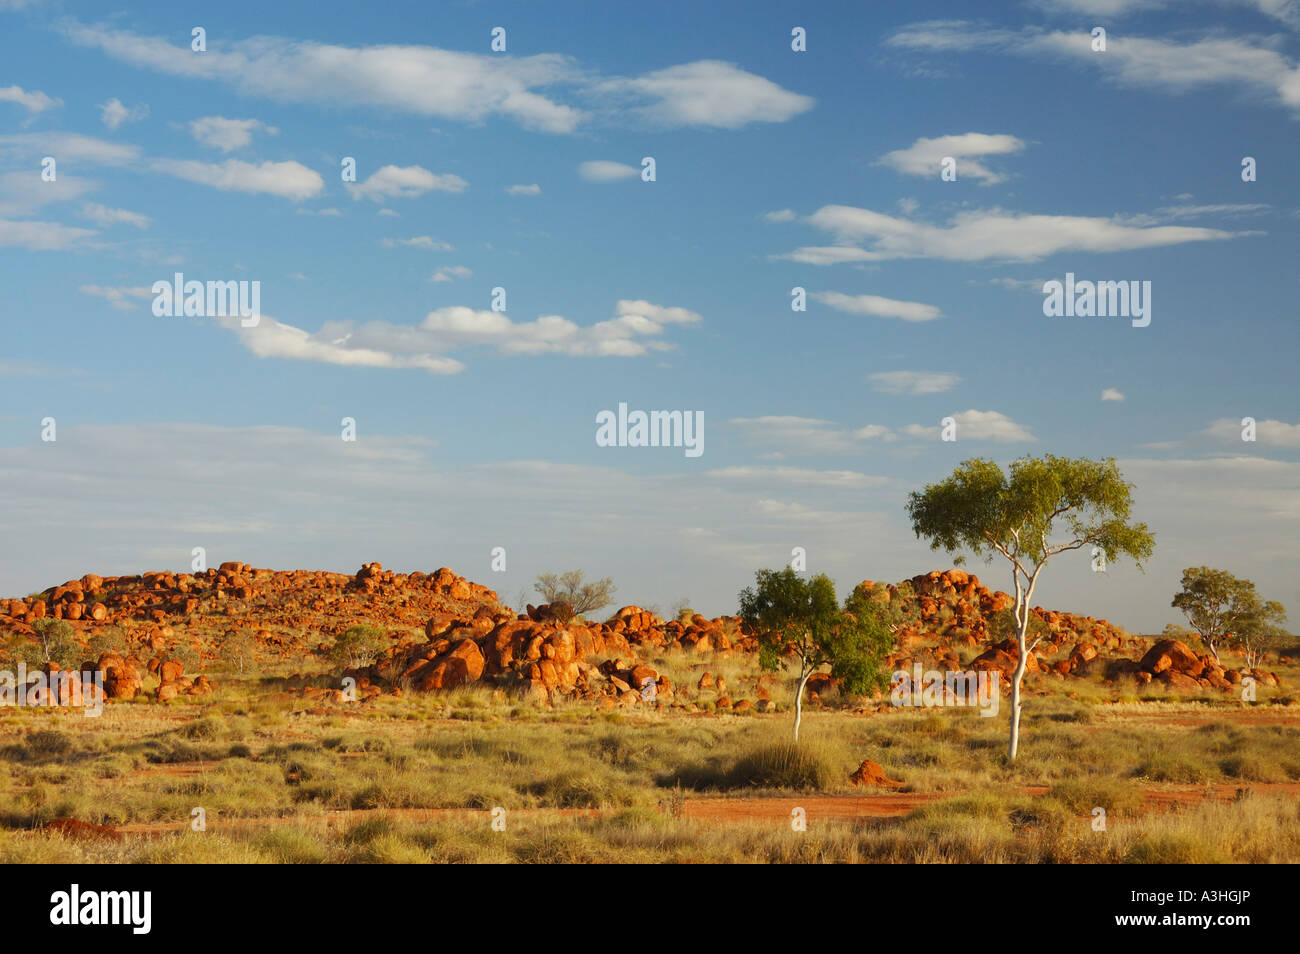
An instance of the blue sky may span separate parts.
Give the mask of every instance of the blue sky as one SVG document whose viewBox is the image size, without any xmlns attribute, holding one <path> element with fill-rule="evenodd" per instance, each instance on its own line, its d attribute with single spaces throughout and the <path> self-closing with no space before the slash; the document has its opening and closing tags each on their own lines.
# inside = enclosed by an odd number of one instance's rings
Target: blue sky
<svg viewBox="0 0 1300 954">
<path fill-rule="evenodd" d="M 5 295 L 0 373 L 0 593 L 16 596 L 78 575 L 189 567 L 191 548 L 263 566 L 351 570 L 372 559 L 403 571 L 448 565 L 514 599 L 537 573 L 579 566 L 618 583 L 618 601 L 729 612 L 757 568 L 783 565 L 797 545 L 844 590 L 863 578 L 895 580 L 947 564 L 913 538 L 902 509 L 907 495 L 972 456 L 1116 456 L 1158 541 L 1145 576 L 1123 563 L 1094 575 L 1084 554 L 1057 558 L 1038 589 L 1042 603 L 1158 631 L 1183 567 L 1209 563 L 1257 580 L 1264 595 L 1296 607 L 1300 465 L 1296 375 L 1297 120 L 1300 116 L 1300 5 L 1286 0 L 1047 0 L 971 10 L 969 4 L 750 3 L 333 5 L 165 3 L 120 12 L 100 5 L 0 0 L 0 279 Z M 151 285 L 180 271 L 187 279 L 261 282 L 261 322 L 154 316 Z M 703 412 L 705 450 L 596 446 L 595 414 L 618 406 Z M 1070 272 L 1081 280 L 1151 282 L 1151 320 L 1044 317 L 1042 283 Z M 1008 587 L 1005 567 L 972 565 L 994 587 Z M 957 441 L 938 440 L 942 417 L 956 417 Z M 1255 443 L 1240 440 L 1241 417 L 1258 420 Z M 807 311 L 790 310 L 793 287 L 808 290 Z M 357 441 L 340 440 L 341 418 L 356 419 Z M 357 182 L 341 181 L 342 158 L 356 159 Z M 56 418 L 57 441 L 41 441 L 43 418 Z M 793 27 L 807 30 L 807 51 L 791 50 Z M 940 179 L 944 156 L 956 159 L 957 181 Z M 43 157 L 56 158 L 56 181 L 41 180 Z M 493 288 L 506 289 L 506 312 L 491 311 Z M 495 546 L 507 551 L 506 572 L 489 567 Z M 496 26 L 506 29 L 506 52 L 489 49 Z M 1257 160 L 1257 181 L 1241 180 L 1245 156 Z M 206 30 L 206 51 L 191 50 L 192 28 Z M 1105 52 L 1091 49 L 1096 26 L 1108 31 Z"/>
</svg>

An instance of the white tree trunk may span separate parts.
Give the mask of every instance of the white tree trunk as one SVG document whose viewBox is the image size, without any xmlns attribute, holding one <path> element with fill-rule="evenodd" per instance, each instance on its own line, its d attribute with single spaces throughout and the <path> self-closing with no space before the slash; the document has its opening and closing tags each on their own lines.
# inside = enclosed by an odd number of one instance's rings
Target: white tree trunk
<svg viewBox="0 0 1300 954">
<path fill-rule="evenodd" d="M 1019 575 L 1015 578 L 1017 595 L 1016 623 L 1019 658 L 1012 680 L 1011 701 L 1011 718 L 1008 757 L 1011 762 L 1016 759 L 1018 750 L 1021 708 L 1021 689 L 1023 676 L 1026 670 L 1028 653 L 1027 640 L 1028 620 L 1032 595 L 1036 582 L 1037 568 L 1030 579 L 1027 591 L 1022 589 Z"/>
<path fill-rule="evenodd" d="M 794 738 L 794 742 L 798 744 L 802 713 L 802 702 L 806 684 L 812 673 L 812 670 L 807 668 L 801 660 L 801 670 L 798 684 L 795 707 Z"/>
</svg>

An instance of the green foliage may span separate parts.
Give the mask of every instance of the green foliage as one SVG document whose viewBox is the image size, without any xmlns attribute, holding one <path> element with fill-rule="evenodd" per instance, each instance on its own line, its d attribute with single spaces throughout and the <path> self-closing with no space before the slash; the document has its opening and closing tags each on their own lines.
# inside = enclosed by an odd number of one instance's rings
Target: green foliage
<svg viewBox="0 0 1300 954">
<path fill-rule="evenodd" d="M 87 644 L 88 658 L 96 660 L 102 655 L 107 652 L 123 654 L 127 647 L 125 636 L 117 626 L 108 626 L 100 629 L 89 639 Z"/>
<path fill-rule="evenodd" d="M 329 650 L 329 658 L 336 664 L 352 668 L 363 668 L 372 664 L 389 644 L 385 631 L 379 627 L 363 625 L 354 625 L 338 636 Z"/>
<path fill-rule="evenodd" d="M 996 641 L 1002 641 L 1009 638 L 1016 638 L 1018 634 L 1017 624 L 1014 612 L 1009 609 L 1002 609 L 991 615 L 988 619 L 987 627 L 990 636 Z M 1027 631 L 1027 638 L 1032 639 L 1046 637 L 1050 632 L 1044 620 L 1030 613 Z"/>
<path fill-rule="evenodd" d="M 778 571 L 762 570 L 756 574 L 756 584 L 740 593 L 740 616 L 758 641 L 760 666 L 766 670 L 786 669 L 790 653 L 800 662 L 801 677 L 828 663 L 833 676 L 841 680 L 841 691 L 850 694 L 865 693 L 888 684 L 882 661 L 893 645 L 893 637 L 883 619 L 880 605 L 871 599 L 871 592 L 859 586 L 840 609 L 832 582 L 824 573 L 805 580 L 789 567 Z"/>
<path fill-rule="evenodd" d="M 33 627 L 37 640 L 34 657 L 30 655 L 26 661 L 40 665 L 55 663 L 65 669 L 76 668 L 80 665 L 82 652 L 81 646 L 71 626 L 65 621 L 46 617 L 35 621 Z"/>
<path fill-rule="evenodd" d="M 1132 486 L 1123 480 L 1114 460 L 1065 459 L 1049 455 L 1041 458 L 1025 457 L 1013 462 L 1006 475 L 995 462 L 985 459 L 967 459 L 948 479 L 910 494 L 907 509 L 917 537 L 929 539 L 932 549 L 953 553 L 966 549 L 985 559 L 997 554 L 1038 564 L 1059 552 L 1093 546 L 1103 549 L 1109 562 L 1122 555 L 1130 556 L 1140 568 L 1153 551 L 1155 539 L 1144 523 L 1129 523 Z M 1061 523 L 1070 540 L 1052 545 L 1048 539 Z"/>
<path fill-rule="evenodd" d="M 1288 635 L 1280 625 L 1286 620 L 1285 608 L 1278 602 L 1261 600 L 1252 581 L 1238 578 L 1227 571 L 1202 566 L 1184 569 L 1181 584 L 1182 588 L 1175 596 L 1171 605 L 1183 612 L 1192 628 L 1217 658 L 1219 644 L 1237 645 L 1248 653 L 1274 647 L 1287 639 Z"/>
<path fill-rule="evenodd" d="M 256 641 L 247 630 L 239 630 L 228 634 L 223 639 L 220 649 L 220 658 L 231 669 L 242 675 L 252 666 L 255 658 Z"/>
<path fill-rule="evenodd" d="M 584 571 L 573 570 L 561 574 L 547 573 L 539 575 L 534 587 L 547 604 L 565 603 L 572 608 L 572 615 L 578 615 L 593 612 L 609 604 L 616 589 L 610 577 L 584 583 Z"/>
<path fill-rule="evenodd" d="M 1007 474 L 992 460 L 978 458 L 966 460 L 946 479 L 909 495 L 907 509 L 916 536 L 928 540 L 933 550 L 967 550 L 990 561 L 998 553 L 1011 562 L 1017 595 L 1014 616 L 1015 630 L 1022 652 L 1022 662 L 1013 679 L 1009 759 L 1017 756 L 1020 718 L 1019 692 L 1028 629 L 1031 625 L 1030 601 L 1040 572 L 1050 558 L 1061 553 L 1088 547 L 1101 550 L 1109 562 L 1128 555 L 1140 568 L 1154 550 L 1154 537 L 1145 523 L 1131 523 L 1132 485 L 1123 480 L 1114 459 L 1096 460 L 1063 458 L 1047 455 L 1040 458 L 1026 456 L 1011 463 Z M 1064 531 L 1064 541 L 1051 542 Z"/>
</svg>

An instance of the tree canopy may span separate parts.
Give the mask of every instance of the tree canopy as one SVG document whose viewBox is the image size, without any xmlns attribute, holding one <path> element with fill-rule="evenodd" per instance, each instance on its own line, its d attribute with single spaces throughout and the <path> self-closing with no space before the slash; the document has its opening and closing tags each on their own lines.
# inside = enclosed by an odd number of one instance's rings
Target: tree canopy
<svg viewBox="0 0 1300 954">
<path fill-rule="evenodd" d="M 610 577 L 590 582 L 584 582 L 585 573 L 581 570 L 572 570 L 561 574 L 545 573 L 538 576 L 534 587 L 548 604 L 567 603 L 575 616 L 593 612 L 610 603 L 616 588 Z"/>
<path fill-rule="evenodd" d="M 1252 581 L 1239 578 L 1228 571 L 1201 566 L 1184 569 L 1180 589 L 1170 604 L 1183 612 L 1192 628 L 1217 659 L 1220 644 L 1239 645 L 1248 652 L 1273 642 L 1286 635 L 1281 625 L 1286 619 L 1286 609 L 1276 601 L 1262 601 Z"/>
<path fill-rule="evenodd" d="M 839 607 L 833 582 L 824 573 L 805 580 L 788 566 L 781 570 L 759 570 L 754 585 L 739 593 L 740 617 L 758 641 L 760 667 L 768 671 L 787 669 L 792 661 L 799 662 L 794 737 L 797 742 L 801 720 L 803 691 L 811 674 L 828 663 L 843 692 L 853 694 L 870 692 L 889 683 L 881 662 L 895 641 L 869 592 L 860 587 Z"/>
</svg>

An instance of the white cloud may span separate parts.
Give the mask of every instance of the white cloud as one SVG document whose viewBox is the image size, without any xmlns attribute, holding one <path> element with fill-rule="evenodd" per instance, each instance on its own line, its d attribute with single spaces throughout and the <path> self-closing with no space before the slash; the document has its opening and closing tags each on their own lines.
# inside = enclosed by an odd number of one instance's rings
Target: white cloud
<svg viewBox="0 0 1300 954">
<path fill-rule="evenodd" d="M 1101 393 L 1101 400 L 1104 402 L 1122 402 L 1126 399 L 1124 394 L 1118 390 L 1113 388 L 1106 388 Z"/>
<path fill-rule="evenodd" d="M 955 421 L 955 432 L 957 440 L 988 440 L 996 442 L 1032 442 L 1037 440 L 1028 429 L 999 412 L 970 409 L 950 415 Z M 904 427 L 903 432 L 910 436 L 937 439 L 942 435 L 941 427 L 912 424 Z"/>
<path fill-rule="evenodd" d="M 439 283 L 450 282 L 460 278 L 467 278 L 472 275 L 472 271 L 468 268 L 464 266 L 455 265 L 441 267 L 428 279 L 432 282 Z"/>
<path fill-rule="evenodd" d="M 1194 205 L 1187 204 L 1157 208 L 1154 215 L 1160 218 L 1178 219 L 1185 218 L 1195 218 L 1216 215 L 1231 216 L 1255 214 L 1269 210 L 1271 206 L 1264 203 L 1224 203 L 1220 204 Z"/>
<path fill-rule="evenodd" d="M 898 439 L 897 435 L 889 428 L 885 426 L 872 424 L 858 429 L 853 432 L 853 437 L 859 440 L 872 440 L 879 439 L 885 442 L 892 442 Z"/>
<path fill-rule="evenodd" d="M 326 207 L 316 210 L 301 207 L 296 210 L 296 214 L 303 215 L 312 215 L 324 217 L 337 217 L 342 216 L 342 212 L 338 209 L 333 207 Z"/>
<path fill-rule="evenodd" d="M 140 228 L 148 228 L 152 221 L 148 216 L 126 210 L 112 208 L 96 203 L 88 203 L 82 206 L 82 215 L 91 220 L 102 227 L 107 227 L 117 224 L 127 224 Z"/>
<path fill-rule="evenodd" d="M 1175 5 L 1175 0 L 1034 0 L 1034 4 L 1046 12 L 1072 14 L 1077 13 L 1108 17 L 1118 17 L 1164 9 Z M 1300 3 L 1295 0 L 1211 0 L 1219 6 L 1243 6 L 1253 8 L 1264 16 L 1277 20 L 1293 28 L 1300 27 Z"/>
<path fill-rule="evenodd" d="M 810 485 L 829 488 L 844 488 L 857 489 L 888 484 L 888 478 L 847 470 L 822 470 L 788 467 L 734 466 L 707 471 L 704 476 L 726 480 Z"/>
<path fill-rule="evenodd" d="M 401 239 L 386 238 L 382 240 L 383 247 L 410 247 L 430 251 L 453 251 L 453 246 L 440 240 L 436 240 L 427 235 Z"/>
<path fill-rule="evenodd" d="M 64 165 L 84 161 L 91 164 L 118 166 L 138 160 L 140 153 L 139 148 L 132 145 L 120 144 L 79 134 L 55 132 L 0 135 L 0 155 L 16 157 L 36 157 L 55 156 L 61 169 Z"/>
<path fill-rule="evenodd" d="M 820 302 L 839 311 L 857 315 L 896 318 L 911 322 L 920 322 L 933 320 L 943 315 L 938 307 L 922 303 L 901 301 L 868 294 L 850 295 L 837 292 L 814 292 L 811 297 Z"/>
<path fill-rule="evenodd" d="M 1042 287 L 1048 279 L 1041 279 L 1025 280 L 1006 277 L 988 279 L 988 284 L 998 286 L 1010 291 L 1021 291 L 1030 290 L 1038 294 L 1042 293 Z"/>
<path fill-rule="evenodd" d="M 987 185 L 1003 182 L 1006 177 L 989 169 L 975 157 L 1019 153 L 1024 147 L 1024 142 L 1013 135 L 970 133 L 932 138 L 918 138 L 908 149 L 892 151 L 881 157 L 879 163 L 904 174 L 938 178 L 942 160 L 951 157 L 956 161 L 956 172 L 958 179 L 973 178 Z"/>
<path fill-rule="evenodd" d="M 1265 446 L 1283 448 L 1300 448 L 1300 424 L 1292 424 L 1274 419 L 1256 420 L 1256 443 Z M 1243 426 L 1240 419 L 1224 418 L 1215 420 L 1204 432 L 1208 436 L 1242 445 L 1243 452 L 1251 447 L 1248 442 L 1242 440 Z"/>
<path fill-rule="evenodd" d="M 635 300 L 621 299 L 616 304 L 616 314 L 621 318 L 648 321 L 658 324 L 695 324 L 702 320 L 699 314 L 684 308 L 660 306 L 641 299 Z"/>
<path fill-rule="evenodd" d="M 278 129 L 255 119 L 236 119 L 217 116 L 209 116 L 192 120 L 188 125 L 189 130 L 194 139 L 201 144 L 227 152 L 246 147 L 251 143 L 253 133 L 260 130 L 272 135 L 278 134 Z"/>
<path fill-rule="evenodd" d="M 606 160 L 595 160 L 581 163 L 578 169 L 579 176 L 587 181 L 600 182 L 607 182 L 638 177 L 641 171 L 638 167 Z"/>
<path fill-rule="evenodd" d="M 568 57 L 552 54 L 520 57 L 450 51 L 426 46 L 394 44 L 354 47 L 266 36 L 224 43 L 198 56 L 190 51 L 187 37 L 184 45 L 123 30 L 66 22 L 63 29 L 72 42 L 99 49 L 114 59 L 174 76 L 209 79 L 230 85 L 242 93 L 288 102 L 381 107 L 424 116 L 475 123 L 497 115 L 510 118 L 529 128 L 552 132 L 572 132 L 585 114 L 545 96 L 539 90 L 561 83 L 576 83 L 582 76 Z"/>
<path fill-rule="evenodd" d="M 529 129 L 570 134 L 591 114 L 587 109 L 562 103 L 554 90 L 563 86 L 601 111 L 659 125 L 734 129 L 755 122 L 783 122 L 812 108 L 814 101 L 730 63 L 708 60 L 679 64 L 633 77 L 605 76 L 579 66 L 571 56 L 550 53 L 524 56 L 461 52 L 407 43 L 355 47 L 270 36 L 228 41 L 196 57 L 187 46 L 161 37 L 68 20 L 61 27 L 70 41 L 100 50 L 114 59 L 170 75 L 219 81 L 243 93 L 281 101 L 374 107 L 469 123 L 505 116 Z"/>
<path fill-rule="evenodd" d="M 539 195 L 542 191 L 540 185 L 536 184 L 517 184 L 507 187 L 505 191 L 510 195 L 523 195 L 532 196 Z"/>
<path fill-rule="evenodd" d="M 396 217 L 400 217 L 400 213 L 392 209 L 384 207 L 378 210 L 377 215 L 379 216 Z"/>
<path fill-rule="evenodd" d="M 695 313 L 639 302 L 619 301 L 617 317 L 585 327 L 558 315 L 544 315 L 532 321 L 516 322 L 503 313 L 453 305 L 429 312 L 418 325 L 396 325 L 386 321 L 354 322 L 330 321 L 313 333 L 264 316 L 258 325 L 245 329 L 237 319 L 216 319 L 219 324 L 236 334 L 248 349 L 258 356 L 388 368 L 420 368 L 441 374 L 458 373 L 465 365 L 445 354 L 462 348 L 487 347 L 502 355 L 534 355 L 551 354 L 582 357 L 633 357 L 671 349 L 673 345 L 661 339 L 667 323 L 687 324 L 691 321 L 673 317 Z M 657 322 L 638 312 L 670 316 Z M 626 309 L 627 304 L 646 307 Z"/>
<path fill-rule="evenodd" d="M 0 87 L 0 102 L 12 102 L 22 106 L 32 114 L 37 114 L 43 111 L 63 104 L 61 99 L 51 97 L 43 92 L 37 90 L 27 91 L 20 87 L 15 85 L 7 87 Z"/>
<path fill-rule="evenodd" d="M 139 121 L 149 116 L 149 107 L 144 104 L 139 104 L 128 109 L 120 100 L 114 97 L 99 106 L 101 114 L 101 120 L 107 128 L 114 131 L 127 122 Z"/>
<path fill-rule="evenodd" d="M 16 221 L 0 219 L 0 247 L 24 247 L 31 250 L 47 251 L 64 249 L 74 245 L 81 240 L 99 234 L 94 230 L 70 227 L 58 223 L 39 221 Z"/>
<path fill-rule="evenodd" d="M 366 198 L 381 203 L 390 198 L 413 198 L 431 191 L 462 192 L 468 187 L 468 183 L 460 177 L 453 174 L 436 174 L 418 165 L 406 167 L 385 165 L 360 184 L 345 183 L 346 187 L 354 199 Z"/>
<path fill-rule="evenodd" d="M 256 164 L 230 159 L 220 163 L 210 163 L 188 160 L 156 159 L 149 164 L 153 170 L 182 179 L 223 190 L 272 195 L 299 202 L 319 194 L 324 186 L 323 178 L 315 171 L 295 161 L 276 162 L 266 161 Z"/>
<path fill-rule="evenodd" d="M 1150 88 L 1176 93 L 1216 85 L 1231 85 L 1262 93 L 1265 99 L 1300 111 L 1300 71 L 1295 62 L 1274 48 L 1275 42 L 1266 39 L 1258 43 L 1217 33 L 1191 42 L 1109 33 L 1104 57 L 1093 52 L 1088 28 L 1074 32 L 1048 31 L 1029 26 L 1020 30 L 986 28 L 963 20 L 916 22 L 899 30 L 886 41 L 891 45 L 918 51 L 947 53 L 980 50 L 1015 55 L 1036 56 L 1094 67 L 1108 80 L 1124 86 Z"/>
<path fill-rule="evenodd" d="M 876 391 L 893 394 L 922 395 L 942 393 L 950 390 L 962 382 L 962 378 L 954 373 L 899 370 L 898 371 L 874 373 L 869 376 Z"/>
<path fill-rule="evenodd" d="M 769 415 L 752 418 L 732 418 L 730 423 L 740 428 L 751 441 L 780 450 L 783 455 L 793 454 L 852 453 L 862 450 L 852 432 L 827 420 L 786 415 Z"/>
<path fill-rule="evenodd" d="M 792 209 L 783 209 L 766 213 L 762 216 L 764 220 L 771 223 L 782 223 L 795 220 L 796 214 Z"/>
<path fill-rule="evenodd" d="M 643 96 L 655 101 L 636 109 L 645 119 L 663 126 L 698 126 L 733 129 L 755 122 L 784 122 L 812 108 L 815 103 L 813 98 L 791 92 L 764 78 L 748 72 L 731 63 L 710 60 L 679 65 L 648 73 L 636 78 L 622 78 L 609 80 L 600 85 L 601 91 L 618 95 Z"/>
<path fill-rule="evenodd" d="M 945 227 L 899 218 L 865 209 L 841 205 L 826 205 L 807 218 L 809 223 L 832 234 L 839 245 L 823 247 L 805 247 L 780 257 L 808 264 L 820 265 L 916 258 L 968 261 L 989 260 L 1034 261 L 1061 251 L 1116 252 L 1196 242 L 1230 239 L 1244 234 L 1190 226 L 1135 227 L 1112 219 L 1079 216 L 1019 214 L 996 210 L 970 210 L 957 213 Z M 865 240 L 871 245 L 866 249 L 849 243 Z"/>
<path fill-rule="evenodd" d="M 152 299 L 154 296 L 151 288 L 146 286 L 138 287 L 111 287 L 95 285 L 82 285 L 78 290 L 84 294 L 104 298 L 114 309 L 126 311 L 133 310 L 140 307 L 139 301 L 145 299 Z"/>
<path fill-rule="evenodd" d="M 41 166 L 34 165 L 22 171 L 0 173 L 0 217 L 27 217 L 46 205 L 76 200 L 98 188 L 98 183 L 80 176 L 75 176 L 62 171 L 54 181 L 46 181 L 41 178 Z"/>
</svg>

